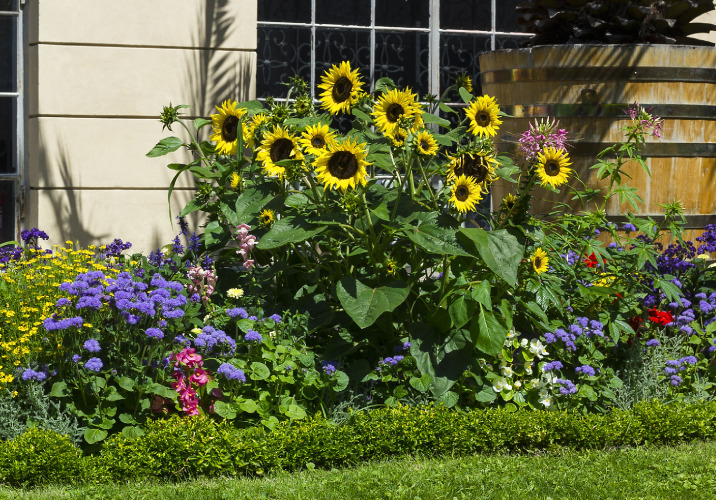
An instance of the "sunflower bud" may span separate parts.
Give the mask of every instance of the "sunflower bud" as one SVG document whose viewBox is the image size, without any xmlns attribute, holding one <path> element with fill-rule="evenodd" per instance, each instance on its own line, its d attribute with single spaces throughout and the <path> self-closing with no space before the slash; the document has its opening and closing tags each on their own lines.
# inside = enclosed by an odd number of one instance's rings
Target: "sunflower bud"
<svg viewBox="0 0 716 500">
<path fill-rule="evenodd" d="M 172 124 L 177 122 L 180 114 L 178 110 L 186 106 L 181 105 L 173 107 L 170 102 L 170 106 L 164 106 L 162 111 L 160 115 L 160 121 L 163 125 L 162 131 L 167 128 L 171 131 Z"/>
</svg>

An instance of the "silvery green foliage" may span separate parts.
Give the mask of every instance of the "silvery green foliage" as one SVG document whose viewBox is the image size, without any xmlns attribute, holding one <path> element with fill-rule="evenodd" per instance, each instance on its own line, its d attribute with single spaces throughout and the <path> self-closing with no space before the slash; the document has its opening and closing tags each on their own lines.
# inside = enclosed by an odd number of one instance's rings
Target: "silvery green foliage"
<svg viewBox="0 0 716 500">
<path fill-rule="evenodd" d="M 64 412 L 58 402 L 51 400 L 49 394 L 45 393 L 41 384 L 29 383 L 24 386 L 26 391 L 23 397 L 13 397 L 9 390 L 0 393 L 0 440 L 10 440 L 22 434 L 27 428 L 34 427 L 51 430 L 68 437 L 75 445 L 82 444 L 84 428 L 80 426 L 76 419 Z"/>
</svg>

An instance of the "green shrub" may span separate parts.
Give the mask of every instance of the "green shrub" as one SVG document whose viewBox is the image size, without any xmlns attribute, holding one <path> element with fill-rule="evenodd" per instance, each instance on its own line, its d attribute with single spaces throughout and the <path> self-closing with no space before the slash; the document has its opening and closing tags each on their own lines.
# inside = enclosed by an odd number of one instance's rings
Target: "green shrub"
<svg viewBox="0 0 716 500">
<path fill-rule="evenodd" d="M 84 482 L 87 477 L 85 473 L 84 458 L 81 451 L 72 444 L 68 438 L 53 431 L 35 428 L 31 428 L 13 440 L 0 443 L 0 482 L 14 486 L 60 483 L 64 484 Z"/>
</svg>

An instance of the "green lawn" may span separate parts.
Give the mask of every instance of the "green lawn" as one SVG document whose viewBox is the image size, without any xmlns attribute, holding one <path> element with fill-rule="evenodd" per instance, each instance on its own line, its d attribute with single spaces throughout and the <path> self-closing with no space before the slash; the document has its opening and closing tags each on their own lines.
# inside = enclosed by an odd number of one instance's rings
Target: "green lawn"
<svg viewBox="0 0 716 500">
<path fill-rule="evenodd" d="M 58 487 L 24 491 L 0 489 L 0 497 L 16 499 L 184 499 L 199 500 L 222 499 L 519 499 L 679 499 L 716 499 L 716 441 L 668 447 L 655 447 L 579 453 L 566 450 L 560 453 L 513 456 L 484 456 L 439 460 L 417 458 L 371 464 L 359 468 L 328 471 L 308 470 L 295 474 L 279 473 L 265 478 L 247 479 L 202 479 L 176 484 L 153 482 L 73 488 Z"/>
</svg>

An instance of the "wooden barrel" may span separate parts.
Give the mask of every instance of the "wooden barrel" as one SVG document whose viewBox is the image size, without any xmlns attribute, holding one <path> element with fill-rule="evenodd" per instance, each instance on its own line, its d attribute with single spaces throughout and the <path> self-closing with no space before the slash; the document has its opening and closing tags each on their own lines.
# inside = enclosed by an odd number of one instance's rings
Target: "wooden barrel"
<svg viewBox="0 0 716 500">
<path fill-rule="evenodd" d="M 629 165 L 625 170 L 633 179 L 625 179 L 625 184 L 636 187 L 643 201 L 636 210 L 612 197 L 607 206 L 607 215 L 618 222 L 627 211 L 657 218 L 664 213 L 658 205 L 680 200 L 685 210 L 689 240 L 701 234 L 705 225 L 716 223 L 716 47 L 661 45 L 560 45 L 496 51 L 480 54 L 482 93 L 496 97 L 499 107 L 514 118 L 505 119 L 498 133 L 497 144 L 501 151 L 515 151 L 517 137 L 536 119 L 555 117 L 575 140 L 570 155 L 579 177 L 590 187 L 607 187 L 608 181 L 599 181 L 591 169 L 598 151 L 625 138 L 621 129 L 629 118 L 625 112 L 635 101 L 664 119 L 662 139 L 649 137 L 642 153 L 651 169 L 651 176 L 646 175 L 638 165 Z M 543 215 L 553 212 L 556 202 L 568 202 L 564 187 L 559 195 L 537 188 L 533 201 L 533 213 Z M 493 209 L 498 207 L 504 195 L 514 190 L 514 186 L 503 182 L 494 184 L 492 195 Z M 569 202 L 575 211 L 581 209 L 575 202 Z"/>
</svg>

